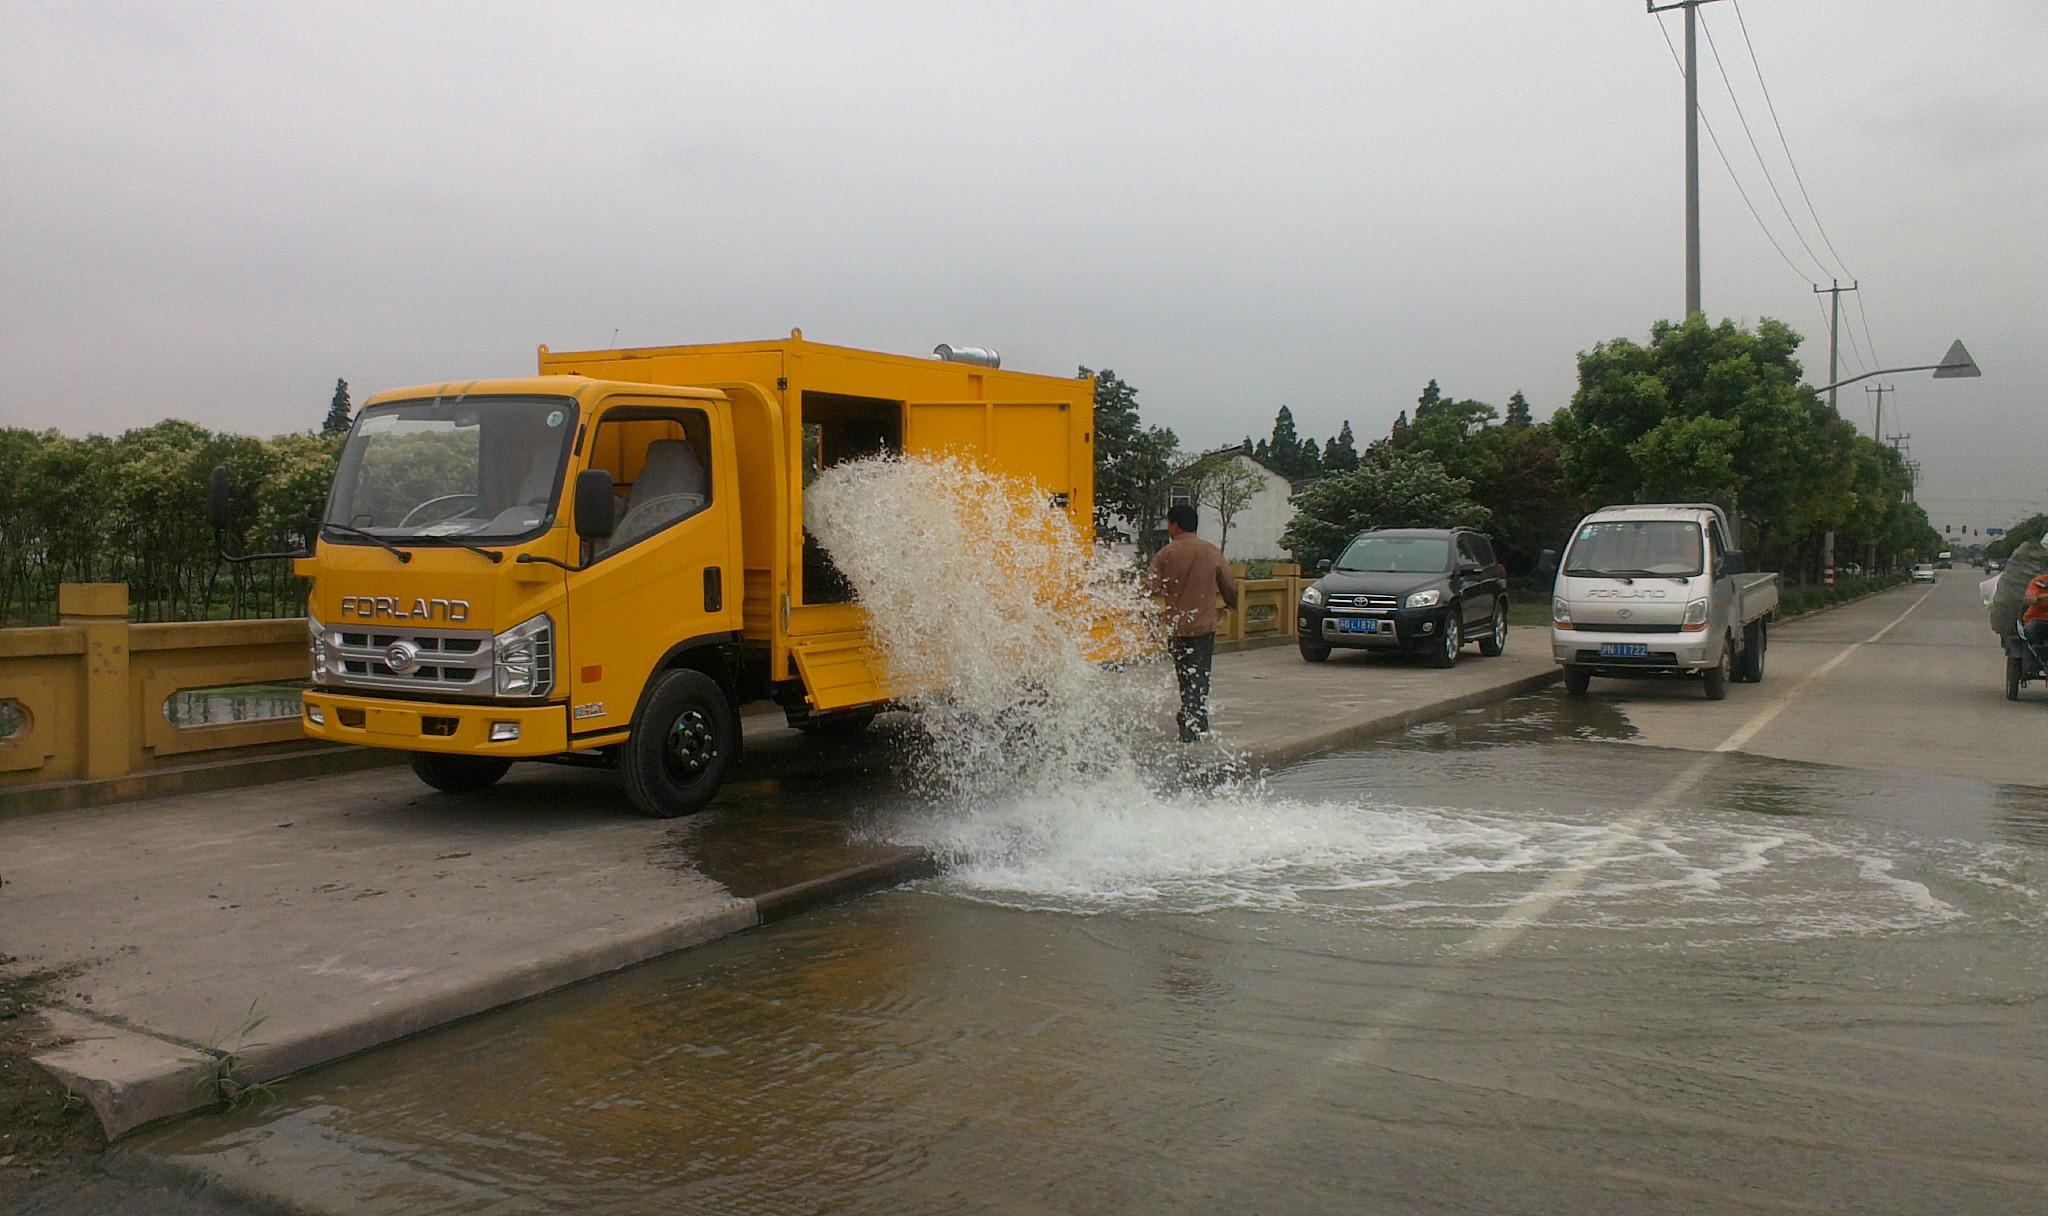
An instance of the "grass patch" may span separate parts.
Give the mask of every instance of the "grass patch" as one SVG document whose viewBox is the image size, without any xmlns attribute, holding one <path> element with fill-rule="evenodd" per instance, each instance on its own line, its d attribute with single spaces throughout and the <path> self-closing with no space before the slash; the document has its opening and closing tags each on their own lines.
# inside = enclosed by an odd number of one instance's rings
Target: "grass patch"
<svg viewBox="0 0 2048 1216">
<path fill-rule="evenodd" d="M 1525 626 L 1548 627 L 1551 622 L 1549 596 L 1537 601 L 1510 601 L 1508 617 L 1511 626 Z"/>
</svg>

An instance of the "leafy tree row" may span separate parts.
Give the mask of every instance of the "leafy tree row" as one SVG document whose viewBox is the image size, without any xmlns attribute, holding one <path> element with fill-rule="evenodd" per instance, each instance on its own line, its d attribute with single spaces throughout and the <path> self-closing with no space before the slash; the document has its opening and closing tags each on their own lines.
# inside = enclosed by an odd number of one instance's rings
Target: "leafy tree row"
<svg viewBox="0 0 2048 1216">
<path fill-rule="evenodd" d="M 1529 574 L 1542 549 L 1560 547 L 1581 514 L 1604 502 L 1713 501 L 1741 520 L 1743 544 L 1754 567 L 1784 571 L 1793 583 L 1819 579 L 1825 534 L 1835 533 L 1837 561 L 1861 560 L 1886 568 L 1938 550 L 1939 537 L 1911 497 L 1911 477 L 1897 452 L 1861 435 L 1801 379 L 1798 333 L 1771 319 L 1751 329 L 1696 318 L 1653 325 L 1647 343 L 1616 338 L 1579 355 L 1579 385 L 1570 403 L 1540 424 L 1519 390 L 1499 409 L 1484 401 L 1450 396 L 1433 379 L 1385 436 L 1358 453 L 1348 422 L 1325 446 L 1299 435 L 1289 408 L 1280 407 L 1270 436 L 1244 448 L 1292 480 L 1312 482 L 1295 496 L 1299 514 L 1283 539 L 1305 563 L 1332 556 L 1347 537 L 1368 527 L 1477 525 L 1487 527 L 1511 573 Z M 1106 513 L 1133 520 L 1157 518 L 1174 474 L 1173 432 L 1138 425 L 1134 389 L 1114 380 L 1115 435 L 1098 415 L 1099 502 Z"/>
<path fill-rule="evenodd" d="M 292 615 L 303 608 L 304 586 L 283 561 L 235 565 L 222 562 L 205 511 L 211 468 L 227 465 L 236 488 L 229 551 L 296 549 L 305 545 L 324 505 L 343 434 L 291 434 L 268 440 L 214 432 L 184 421 L 169 420 L 112 437 L 0 428 L 0 623 L 38 623 L 55 619 L 57 587 L 64 582 L 126 582 L 135 613 L 142 621 Z"/>
</svg>

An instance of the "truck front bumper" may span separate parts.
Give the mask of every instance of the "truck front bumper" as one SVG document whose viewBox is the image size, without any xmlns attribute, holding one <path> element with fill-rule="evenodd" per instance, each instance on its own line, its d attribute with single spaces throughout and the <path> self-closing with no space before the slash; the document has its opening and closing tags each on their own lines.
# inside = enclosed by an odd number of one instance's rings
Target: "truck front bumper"
<svg viewBox="0 0 2048 1216">
<path fill-rule="evenodd" d="M 1587 669 L 1593 674 L 1605 676 L 1646 675 L 1704 671 L 1713 668 L 1720 661 L 1707 631 L 1658 633 L 1602 632 L 1596 627 L 1567 630 L 1551 629 L 1553 657 L 1560 664 Z M 1614 653 L 1616 647 L 1642 647 L 1643 654 Z"/>
<path fill-rule="evenodd" d="M 361 746 L 510 758 L 551 756 L 569 751 L 567 710 L 565 705 L 510 706 L 433 703 L 352 695 L 311 687 L 303 693 L 302 725 L 308 737 Z"/>
</svg>

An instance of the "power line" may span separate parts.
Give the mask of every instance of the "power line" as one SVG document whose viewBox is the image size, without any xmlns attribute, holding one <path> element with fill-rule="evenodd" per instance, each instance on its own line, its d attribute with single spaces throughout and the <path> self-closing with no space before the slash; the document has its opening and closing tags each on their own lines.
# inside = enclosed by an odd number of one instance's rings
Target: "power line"
<svg viewBox="0 0 2048 1216">
<path fill-rule="evenodd" d="M 1834 257 L 1844 277 L 1856 278 L 1834 247 L 1818 216 L 1785 136 L 1771 97 L 1740 8 L 1739 0 L 1731 0 L 1754 69 L 1776 131 L 1799 190 L 1823 242 Z"/>
<path fill-rule="evenodd" d="M 1796 238 L 1825 278 L 1828 273 L 1825 263 L 1806 240 L 1776 184 L 1768 164 L 1757 142 L 1732 84 L 1704 13 L 1698 18 L 1717 69 L 1727 91 L 1739 122 L 1757 160 L 1766 182 Z"/>
<path fill-rule="evenodd" d="M 1788 255 L 1765 223 L 1743 186 L 1702 108 L 1697 115 L 1743 202 L 1771 246 L 1802 283 L 1811 283 L 1810 277 Z M 1684 73 L 1683 65 L 1660 14 L 1658 22 L 1661 34 L 1680 73 Z"/>
<path fill-rule="evenodd" d="M 1864 333 L 1865 342 L 1871 354 L 1873 361 L 1872 367 L 1878 366 L 1875 344 L 1870 332 L 1860 293 L 1859 291 L 1856 299 L 1858 314 Z"/>
</svg>

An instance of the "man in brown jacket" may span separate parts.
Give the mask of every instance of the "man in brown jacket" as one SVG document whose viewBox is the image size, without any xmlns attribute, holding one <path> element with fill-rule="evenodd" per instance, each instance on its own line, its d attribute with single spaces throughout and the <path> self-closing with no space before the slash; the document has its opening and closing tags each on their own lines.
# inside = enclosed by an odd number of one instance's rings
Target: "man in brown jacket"
<svg viewBox="0 0 2048 1216">
<path fill-rule="evenodd" d="M 1208 699 L 1219 595 L 1230 608 L 1237 605 L 1237 590 L 1234 577 L 1219 547 L 1196 536 L 1199 515 L 1191 504 L 1176 504 L 1167 511 L 1168 544 L 1155 555 L 1149 566 L 1155 589 L 1164 599 L 1172 632 L 1170 644 L 1180 695 L 1179 731 L 1182 742 L 1192 742 L 1209 730 Z"/>
</svg>

